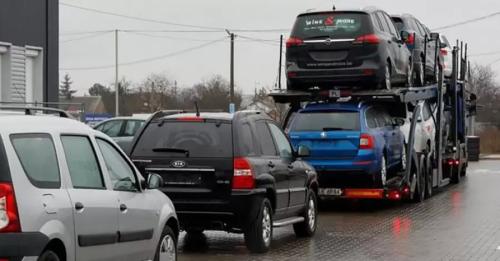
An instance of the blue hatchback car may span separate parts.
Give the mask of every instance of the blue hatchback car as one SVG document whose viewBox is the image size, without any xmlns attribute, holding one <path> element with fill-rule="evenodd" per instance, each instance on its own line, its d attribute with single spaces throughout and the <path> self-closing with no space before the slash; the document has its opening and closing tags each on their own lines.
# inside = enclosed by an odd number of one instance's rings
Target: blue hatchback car
<svg viewBox="0 0 500 261">
<path fill-rule="evenodd" d="M 393 118 L 384 107 L 364 103 L 348 102 L 339 102 L 335 103 L 313 103 L 298 111 L 291 116 L 286 128 L 291 141 L 296 148 L 300 145 L 307 146 L 310 150 L 310 156 L 307 161 L 315 167 L 319 175 L 320 196 L 324 198 L 328 196 L 343 196 L 343 189 L 383 188 L 394 173 L 405 168 L 405 147 L 404 136 L 400 129 L 402 122 Z"/>
</svg>

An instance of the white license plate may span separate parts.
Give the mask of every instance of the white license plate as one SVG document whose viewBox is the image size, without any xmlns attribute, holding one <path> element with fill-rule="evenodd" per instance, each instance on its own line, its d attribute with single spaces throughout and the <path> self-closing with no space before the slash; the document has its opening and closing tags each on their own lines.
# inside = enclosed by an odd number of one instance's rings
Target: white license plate
<svg viewBox="0 0 500 261">
<path fill-rule="evenodd" d="M 341 196 L 342 194 L 342 189 L 334 188 L 322 188 L 324 189 L 319 189 L 319 195 L 322 196 Z"/>
<path fill-rule="evenodd" d="M 330 90 L 329 93 L 329 97 L 332 98 L 340 98 L 341 96 L 341 91 L 339 90 Z"/>
</svg>

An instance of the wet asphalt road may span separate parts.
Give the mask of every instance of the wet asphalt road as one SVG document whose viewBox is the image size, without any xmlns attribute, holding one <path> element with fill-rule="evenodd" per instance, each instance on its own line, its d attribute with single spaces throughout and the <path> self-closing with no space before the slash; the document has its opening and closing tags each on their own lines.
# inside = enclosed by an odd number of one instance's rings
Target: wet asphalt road
<svg viewBox="0 0 500 261">
<path fill-rule="evenodd" d="M 479 163 L 471 163 L 467 176 L 459 185 L 448 186 L 421 204 L 378 204 L 371 202 L 334 202 L 324 206 L 319 215 L 319 226 L 315 237 L 310 239 L 297 239 L 291 227 L 275 229 L 271 252 L 263 255 L 252 255 L 246 249 L 242 235 L 230 234 L 223 232 L 206 232 L 203 237 L 190 238 L 182 233 L 179 244 L 180 261 L 195 260 L 235 260 L 239 261 L 250 260 L 461 260 L 500 260 L 500 225 L 500 161 L 483 161 Z"/>
</svg>

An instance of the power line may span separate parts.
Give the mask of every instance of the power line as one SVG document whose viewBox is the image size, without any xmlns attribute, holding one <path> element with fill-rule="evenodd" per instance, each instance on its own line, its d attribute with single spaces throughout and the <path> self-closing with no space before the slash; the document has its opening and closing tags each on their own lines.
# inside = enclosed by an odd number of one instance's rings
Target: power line
<svg viewBox="0 0 500 261">
<path fill-rule="evenodd" d="M 97 37 L 110 33 L 111 32 L 100 32 L 96 33 L 89 35 L 76 38 L 60 41 L 61 44 L 66 43 L 82 40 L 89 39 Z"/>
<path fill-rule="evenodd" d="M 484 16 L 468 20 L 465 21 L 452 24 L 436 28 L 432 29 L 435 30 L 442 30 L 460 26 L 463 25 L 479 21 L 488 19 L 495 16 L 500 15 L 500 12 L 497 12 Z"/>
<path fill-rule="evenodd" d="M 159 24 L 170 25 L 189 28 L 195 28 L 202 29 L 215 30 L 224 31 L 224 28 L 204 26 L 187 24 L 176 23 L 167 21 L 152 19 L 122 14 L 106 11 L 90 8 L 85 7 L 61 2 L 60 5 L 78 9 L 101 14 L 118 17 L 135 20 L 146 22 L 155 23 Z"/>
<path fill-rule="evenodd" d="M 471 57 L 475 57 L 484 56 L 493 55 L 500 54 L 500 51 L 492 51 L 494 52 L 489 52 L 474 54 L 468 55 Z"/>
<path fill-rule="evenodd" d="M 178 23 L 162 20 L 146 18 L 141 17 L 122 14 L 91 8 L 81 6 L 62 2 L 60 2 L 60 5 L 78 9 L 86 11 L 112 16 L 129 19 L 145 22 L 167 25 L 182 27 L 209 30 L 212 32 L 224 32 L 227 28 L 207 26 L 188 24 Z M 291 29 L 230 29 L 230 31 L 237 32 L 245 32 L 264 33 L 268 33 L 287 32 Z"/>
<path fill-rule="evenodd" d="M 154 38 L 167 39 L 176 40 L 180 40 L 198 42 L 209 42 L 214 41 L 209 39 L 208 40 L 189 38 L 180 37 L 176 37 L 161 35 L 156 35 L 145 33 L 137 32 L 123 31 L 134 35 L 144 36 Z"/>
<path fill-rule="evenodd" d="M 119 64 L 119 66 L 127 66 L 154 61 L 163 59 L 179 55 L 203 48 L 209 46 L 227 39 L 225 36 L 224 38 L 216 40 L 200 45 L 185 49 L 175 52 L 166 54 L 159 56 L 147 58 Z M 76 67 L 60 68 L 60 70 L 67 71 L 82 71 L 97 70 L 113 68 L 117 65 L 114 64 L 112 65 L 108 65 L 89 67 Z"/>
</svg>

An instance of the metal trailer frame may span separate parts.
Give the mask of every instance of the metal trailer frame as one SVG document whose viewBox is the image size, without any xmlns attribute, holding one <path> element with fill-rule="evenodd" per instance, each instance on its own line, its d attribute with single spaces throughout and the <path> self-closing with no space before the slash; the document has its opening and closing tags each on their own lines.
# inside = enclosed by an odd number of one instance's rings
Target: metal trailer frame
<svg viewBox="0 0 500 261">
<path fill-rule="evenodd" d="M 422 87 L 396 88 L 389 90 L 331 90 L 323 91 L 318 89 L 302 92 L 298 91 L 276 90 L 269 95 L 278 103 L 289 103 L 292 110 L 300 108 L 303 103 L 316 102 L 341 102 L 339 97 L 332 97 L 332 93 L 336 93 L 354 100 L 385 103 L 389 103 L 393 106 L 397 105 L 407 113 L 407 104 L 416 104 L 420 101 L 429 101 L 436 105 L 436 117 L 433 116 L 436 125 L 435 150 L 425 155 L 421 155 L 414 150 L 415 136 L 415 130 L 421 106 L 415 107 L 411 121 L 409 140 L 407 144 L 407 166 L 406 171 L 398 173 L 395 177 L 387 181 L 387 185 L 381 190 L 367 189 L 365 194 L 358 190 L 360 198 L 384 198 L 394 200 L 399 200 L 405 198 L 413 199 L 413 201 L 422 201 L 413 197 L 417 188 L 417 183 L 425 173 L 425 182 L 432 185 L 430 191 L 426 191 L 426 196 L 431 196 L 434 189 L 441 188 L 451 183 L 458 183 L 461 173 L 465 173 L 467 166 L 467 160 L 465 124 L 467 115 L 465 111 L 467 99 L 465 99 L 467 79 L 467 50 L 464 57 L 461 47 L 456 46 L 453 50 L 453 74 L 451 79 L 445 80 L 442 70 L 440 70 L 438 83 Z"/>
</svg>

